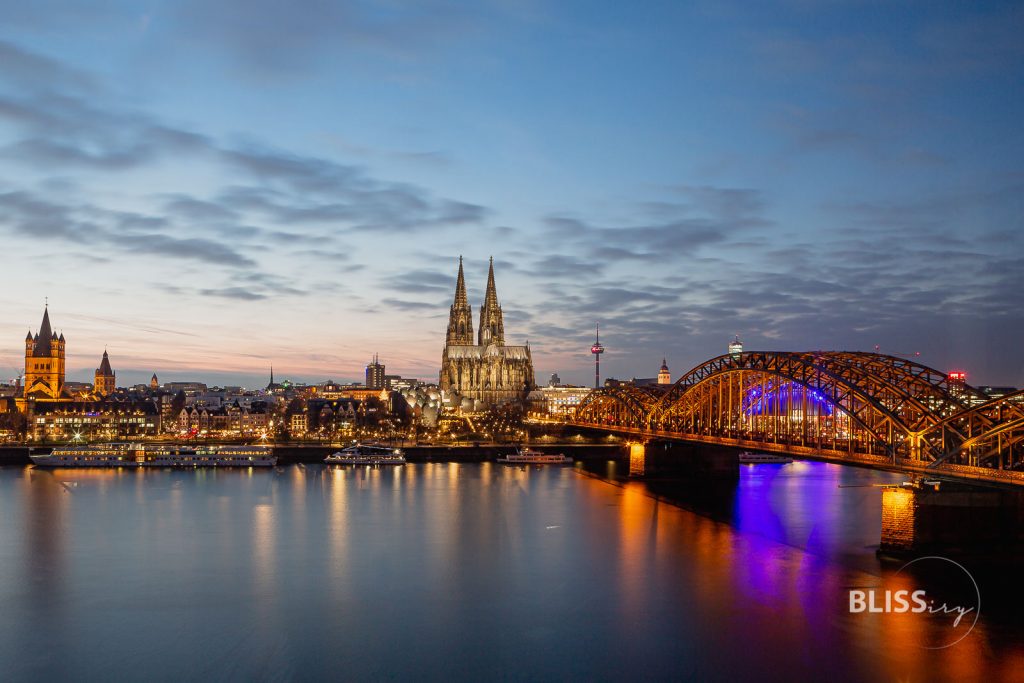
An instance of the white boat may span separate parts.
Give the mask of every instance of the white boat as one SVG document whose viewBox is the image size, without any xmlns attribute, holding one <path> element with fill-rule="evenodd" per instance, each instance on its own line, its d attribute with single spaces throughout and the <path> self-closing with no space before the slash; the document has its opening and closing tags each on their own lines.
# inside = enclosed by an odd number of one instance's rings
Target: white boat
<svg viewBox="0 0 1024 683">
<path fill-rule="evenodd" d="M 400 449 L 368 444 L 354 444 L 328 456 L 323 460 L 327 464 L 366 465 L 398 465 L 405 464 L 406 460 Z"/>
<path fill-rule="evenodd" d="M 30 459 L 39 467 L 255 467 L 272 467 L 278 462 L 271 446 L 226 445 L 222 446 L 188 446 L 164 444 L 120 443 L 105 443 L 74 446 L 55 447 L 49 455 L 30 455 Z"/>
<path fill-rule="evenodd" d="M 784 464 L 793 462 L 792 458 L 788 456 L 764 453 L 758 453 L 746 451 L 739 454 L 738 458 L 740 463 L 755 464 Z"/>
<path fill-rule="evenodd" d="M 516 453 L 497 458 L 497 462 L 512 464 L 569 464 L 573 463 L 573 459 L 563 454 L 547 454 L 525 447 L 519 447 Z"/>
</svg>

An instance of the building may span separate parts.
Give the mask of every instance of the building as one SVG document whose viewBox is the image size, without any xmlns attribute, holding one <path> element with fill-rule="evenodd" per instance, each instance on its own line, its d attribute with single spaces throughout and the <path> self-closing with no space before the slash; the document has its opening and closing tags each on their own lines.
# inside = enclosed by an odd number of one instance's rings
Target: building
<svg viewBox="0 0 1024 683">
<path fill-rule="evenodd" d="M 24 399 L 49 400 L 70 400 L 65 391 L 65 340 L 63 334 L 59 336 L 52 330 L 47 305 L 38 333 L 33 336 L 30 331 L 25 340 Z"/>
<path fill-rule="evenodd" d="M 105 350 L 102 357 L 100 367 L 95 370 L 93 390 L 98 397 L 107 397 L 114 393 L 116 386 L 116 377 L 114 372 L 111 367 L 107 351 Z"/>
<path fill-rule="evenodd" d="M 949 392 L 954 398 L 961 399 L 965 397 L 967 393 L 967 373 L 963 371 L 949 371 L 947 383 L 948 384 Z"/>
<path fill-rule="evenodd" d="M 182 408 L 176 417 L 176 426 L 182 435 L 201 437 L 238 437 L 247 438 L 267 436 L 271 421 L 271 405 L 262 401 L 255 401 L 248 405 L 243 405 L 238 401 L 213 408 L 195 406 Z"/>
<path fill-rule="evenodd" d="M 665 358 L 663 358 L 663 362 L 660 368 L 657 378 L 657 384 L 671 384 L 672 382 L 671 375 Z"/>
<path fill-rule="evenodd" d="M 385 366 L 379 363 L 378 354 L 374 354 L 373 362 L 366 366 L 365 373 L 365 386 L 370 389 L 381 389 L 385 388 Z"/>
<path fill-rule="evenodd" d="M 743 353 L 743 345 L 738 335 L 735 335 L 733 341 L 729 343 L 728 348 L 728 352 L 730 355 L 737 356 Z"/>
<path fill-rule="evenodd" d="M 451 308 L 439 379 L 440 388 L 449 398 L 453 404 L 464 410 L 476 410 L 511 402 L 524 402 L 534 385 L 534 373 L 529 346 L 509 346 L 505 344 L 502 310 L 497 298 L 492 257 L 490 264 L 485 296 L 480 311 L 480 322 L 476 343 L 473 339 L 473 318 L 466 291 L 462 260 L 460 256 L 454 301 Z"/>
<path fill-rule="evenodd" d="M 205 383 L 195 382 L 169 382 L 164 385 L 165 392 L 175 394 L 180 391 L 184 393 L 188 397 L 194 396 L 198 394 L 206 392 L 208 388 Z"/>
<path fill-rule="evenodd" d="M 157 405 L 151 401 L 131 401 L 106 399 L 101 401 L 35 401 L 30 403 L 26 414 L 29 438 L 41 441 L 111 441 L 156 436 L 161 430 L 161 416 Z"/>
<path fill-rule="evenodd" d="M 159 381 L 157 375 L 154 373 L 151 378 L 149 385 L 151 390 L 155 390 L 159 389 Z"/>
<path fill-rule="evenodd" d="M 544 416 L 564 416 L 574 414 L 580 404 L 594 389 L 589 387 L 554 384 L 547 385 L 530 392 L 530 412 Z"/>
<path fill-rule="evenodd" d="M 991 399 L 1003 398 L 1008 395 L 1016 393 L 1019 390 L 1015 387 L 1009 386 L 978 386 L 977 389 L 983 393 Z"/>
</svg>

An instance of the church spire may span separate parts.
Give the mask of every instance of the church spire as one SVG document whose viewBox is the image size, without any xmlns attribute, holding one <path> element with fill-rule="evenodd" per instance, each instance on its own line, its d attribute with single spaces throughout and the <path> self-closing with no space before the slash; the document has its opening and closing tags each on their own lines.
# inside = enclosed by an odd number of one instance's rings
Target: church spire
<svg viewBox="0 0 1024 683">
<path fill-rule="evenodd" d="M 493 256 L 490 261 L 487 285 L 484 300 L 480 314 L 480 325 L 478 335 L 478 345 L 485 346 L 491 344 L 504 345 L 503 318 L 496 291 L 493 263 Z"/>
<path fill-rule="evenodd" d="M 473 327 L 471 307 L 468 302 L 465 283 L 462 256 L 460 256 L 458 273 L 454 300 L 450 310 L 450 316 L 446 339 L 446 345 L 473 345 Z"/>
<path fill-rule="evenodd" d="M 110 364 L 108 353 L 106 348 L 103 353 L 100 366 L 97 371 L 97 375 L 107 376 L 111 376 L 114 374 Z"/>
<path fill-rule="evenodd" d="M 48 302 L 47 302 L 39 331 L 35 339 L 34 355 L 37 357 L 45 357 L 51 355 L 51 342 L 54 337 L 48 313 Z"/>
</svg>

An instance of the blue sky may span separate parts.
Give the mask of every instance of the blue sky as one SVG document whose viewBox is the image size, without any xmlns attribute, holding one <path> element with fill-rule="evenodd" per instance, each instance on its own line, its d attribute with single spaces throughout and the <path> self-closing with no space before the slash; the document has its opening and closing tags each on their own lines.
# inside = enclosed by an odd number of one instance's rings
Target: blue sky
<svg viewBox="0 0 1024 683">
<path fill-rule="evenodd" d="M 910 354 L 939 369 L 966 368 L 973 383 L 1024 385 L 1022 286 L 1024 8 L 1014 3 L 863 2 L 695 3 L 390 2 L 33 2 L 0 4 L 0 225 L 8 284 L 0 295 L 0 376 L 16 375 L 25 331 L 38 325 L 44 296 L 69 342 L 69 376 L 85 379 L 106 346 L 122 383 L 159 376 L 255 384 L 272 362 L 278 375 L 308 380 L 357 378 L 375 351 L 395 374 L 436 378 L 459 253 L 464 255 L 474 311 L 482 298 L 488 256 L 493 255 L 510 343 L 530 341 L 540 381 L 556 370 L 567 381 L 590 381 L 593 323 L 602 322 L 605 376 L 653 376 L 664 355 L 676 375 L 717 354 L 737 332 L 749 349 L 871 349 Z"/>
</svg>

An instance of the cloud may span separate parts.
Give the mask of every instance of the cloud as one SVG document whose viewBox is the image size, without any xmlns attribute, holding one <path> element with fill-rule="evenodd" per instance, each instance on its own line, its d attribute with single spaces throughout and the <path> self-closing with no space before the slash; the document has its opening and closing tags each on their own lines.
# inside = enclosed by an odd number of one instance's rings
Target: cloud
<svg viewBox="0 0 1024 683">
<path fill-rule="evenodd" d="M 350 0 L 299 0 L 288 4 L 272 0 L 224 0 L 214 3 L 197 0 L 186 0 L 161 8 L 163 15 L 194 49 L 220 51 L 245 70 L 263 76 L 303 76 L 317 61 L 333 63 L 353 52 L 387 57 L 405 62 L 423 58 L 426 53 L 441 49 L 478 25 L 482 14 L 454 2 L 433 0 L 417 3 L 391 3 L 386 6 Z"/>
<path fill-rule="evenodd" d="M 0 193 L 0 224 L 21 235 L 49 240 L 70 241 L 128 253 L 147 254 L 234 267 L 255 267 L 255 260 L 241 254 L 236 248 L 211 239 L 192 237 L 182 238 L 154 231 L 170 227 L 165 218 L 113 211 L 90 205 L 71 205 L 43 199 L 23 191 Z"/>
<path fill-rule="evenodd" d="M 414 269 L 402 272 L 395 276 L 388 278 L 382 283 L 384 287 L 394 291 L 406 293 L 436 292 L 454 295 L 456 275 L 454 272 L 447 273 L 430 269 Z"/>
<path fill-rule="evenodd" d="M 422 311 L 427 312 L 437 312 L 443 310 L 445 306 L 444 302 L 439 302 L 431 303 L 419 301 L 397 299 L 392 297 L 387 297 L 380 300 L 382 305 L 401 311 L 416 312 Z"/>
<path fill-rule="evenodd" d="M 197 163 L 252 182 L 248 185 L 230 184 L 211 199 L 171 194 L 163 199 L 165 212 L 193 221 L 224 223 L 254 217 L 283 226 L 306 225 L 329 227 L 334 235 L 341 231 L 406 233 L 415 231 L 478 224 L 491 213 L 485 206 L 453 198 L 437 197 L 419 185 L 374 177 L 361 167 L 320 157 L 306 156 L 260 144 L 229 145 L 196 131 L 168 124 L 148 114 L 111 106 L 108 98 L 93 97 L 70 88 L 60 91 L 60 86 L 72 78 L 56 79 L 46 86 L 20 87 L 19 74 L 60 72 L 59 63 L 0 42 L 15 59 L 16 70 L 0 72 L 0 120 L 11 125 L 16 137 L 0 150 L 0 157 L 10 163 L 49 173 L 55 168 L 111 173 L 156 167 L 160 162 Z"/>
<path fill-rule="evenodd" d="M 68 89 L 90 91 L 98 90 L 99 84 L 91 75 L 47 57 L 26 51 L 14 44 L 0 40 L 0 62 L 3 66 L 4 79 L 25 88 L 36 88 L 43 83 L 48 88 Z M 9 8 L 4 7 L 5 20 L 10 20 Z"/>
<path fill-rule="evenodd" d="M 212 288 L 200 289 L 199 293 L 205 296 L 209 296 L 247 301 L 255 301 L 267 299 L 266 295 L 258 293 L 242 287 L 227 287 L 223 288 Z"/>
</svg>

